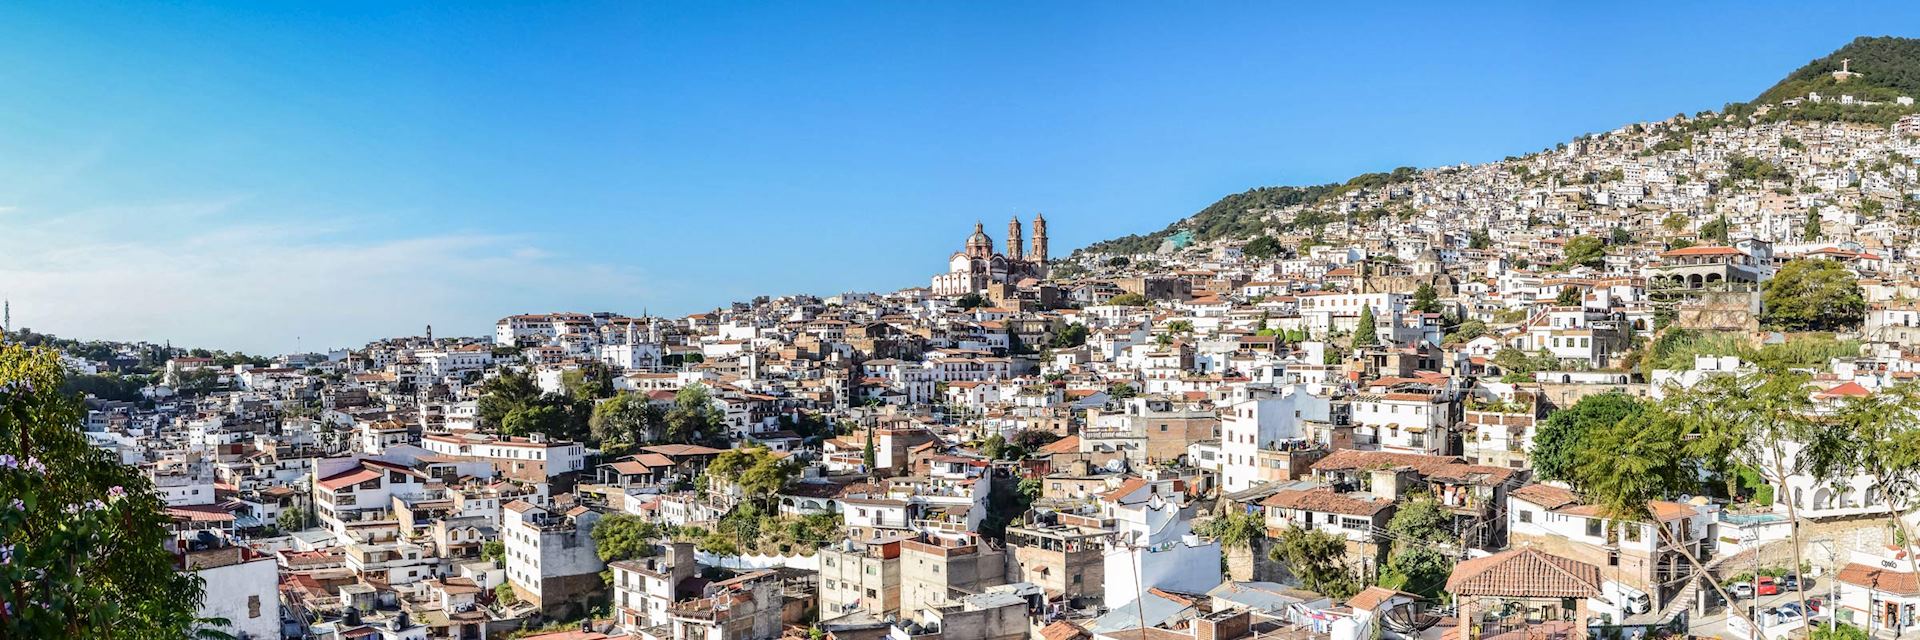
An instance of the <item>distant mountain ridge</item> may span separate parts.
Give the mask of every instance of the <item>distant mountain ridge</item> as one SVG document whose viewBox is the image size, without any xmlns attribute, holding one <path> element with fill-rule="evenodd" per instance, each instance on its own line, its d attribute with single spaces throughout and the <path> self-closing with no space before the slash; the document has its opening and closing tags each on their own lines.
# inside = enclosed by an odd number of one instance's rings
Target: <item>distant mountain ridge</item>
<svg viewBox="0 0 1920 640">
<path fill-rule="evenodd" d="M 1900 96 L 1920 96 L 1920 39 L 1887 36 L 1877 37 L 1860 36 L 1844 46 L 1793 71 L 1750 102 L 1729 103 L 1721 112 L 1743 118 L 1751 116 L 1768 122 L 1788 119 L 1835 120 L 1880 124 L 1916 109 L 1885 107 L 1837 112 L 1835 104 L 1782 107 L 1780 102 L 1812 93 L 1849 95 L 1864 101 L 1890 101 Z M 1099 241 L 1077 250 L 1073 254 L 1135 254 L 1152 252 L 1185 230 L 1195 242 L 1256 236 L 1268 225 L 1263 211 L 1325 200 L 1352 189 L 1382 186 L 1412 179 L 1417 169 L 1403 166 L 1388 173 L 1363 174 L 1343 183 L 1302 186 L 1259 187 L 1224 197 L 1191 216 L 1178 220 L 1158 231 Z M 1846 70 L 1858 74 L 1841 81 L 1834 73 L 1842 70 L 1844 59 Z M 1295 222 L 1296 226 L 1315 223 L 1315 219 Z"/>
</svg>

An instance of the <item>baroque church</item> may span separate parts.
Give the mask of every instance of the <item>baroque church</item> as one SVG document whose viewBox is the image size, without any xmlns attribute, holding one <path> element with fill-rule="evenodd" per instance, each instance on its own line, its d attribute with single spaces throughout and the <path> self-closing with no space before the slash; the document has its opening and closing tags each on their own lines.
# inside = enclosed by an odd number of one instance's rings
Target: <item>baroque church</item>
<svg viewBox="0 0 1920 640">
<path fill-rule="evenodd" d="M 1031 250 L 1023 254 L 1023 236 L 1021 223 L 1016 216 L 1009 222 L 1006 254 L 996 253 L 993 240 L 984 232 L 983 224 L 976 222 L 975 230 L 967 239 L 963 249 L 951 255 L 949 262 L 949 272 L 933 276 L 930 288 L 935 296 L 960 296 L 972 293 L 984 293 L 993 284 L 1017 284 L 1026 279 L 1043 280 L 1047 272 L 1047 240 L 1046 221 L 1043 215 L 1035 215 Z"/>
</svg>

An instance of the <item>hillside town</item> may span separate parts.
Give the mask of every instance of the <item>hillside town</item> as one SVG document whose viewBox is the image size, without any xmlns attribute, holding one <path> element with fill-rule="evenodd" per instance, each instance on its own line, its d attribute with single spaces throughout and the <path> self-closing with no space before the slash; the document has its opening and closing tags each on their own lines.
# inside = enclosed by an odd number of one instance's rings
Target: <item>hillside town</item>
<svg viewBox="0 0 1920 640">
<path fill-rule="evenodd" d="M 71 384 L 86 395 L 86 439 L 148 477 L 163 503 L 177 569 L 205 579 L 201 612 L 237 638 L 643 640 L 1304 640 L 1706 637 L 1778 639 L 1843 625 L 1886 639 L 1920 634 L 1920 578 L 1912 545 L 1920 443 L 1903 430 L 1920 406 L 1920 115 L 1875 121 L 1793 116 L 1913 105 L 1814 92 L 1773 105 L 1635 124 L 1501 161 L 1370 174 L 1302 197 L 1193 217 L 1153 236 L 1051 254 L 1043 214 L 973 220 L 949 221 L 955 252 L 927 258 L 896 292 L 766 296 L 680 317 L 538 308 L 499 319 L 491 336 L 393 336 L 354 348 L 261 357 L 150 344 L 73 342 L 6 326 L 5 342 L 55 348 Z"/>
</svg>

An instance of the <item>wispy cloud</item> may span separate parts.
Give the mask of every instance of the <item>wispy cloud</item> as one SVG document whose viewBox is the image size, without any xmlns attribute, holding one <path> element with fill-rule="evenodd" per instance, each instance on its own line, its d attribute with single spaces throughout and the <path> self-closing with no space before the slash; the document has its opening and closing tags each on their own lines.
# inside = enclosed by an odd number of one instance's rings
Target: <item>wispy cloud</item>
<svg viewBox="0 0 1920 640">
<path fill-rule="evenodd" d="M 223 215 L 241 199 L 228 199 L 44 215 L 28 209 L 10 212 L 0 227 L 0 296 L 12 300 L 16 325 L 78 338 L 172 340 L 175 344 L 269 352 L 353 346 L 375 337 L 416 334 L 430 322 L 440 335 L 484 333 L 500 315 L 641 298 L 646 292 L 641 274 L 631 268 L 569 260 L 544 251 L 527 237 L 460 233 L 396 237 L 372 224 L 336 223 L 323 226 L 293 222 L 254 223 Z"/>
</svg>

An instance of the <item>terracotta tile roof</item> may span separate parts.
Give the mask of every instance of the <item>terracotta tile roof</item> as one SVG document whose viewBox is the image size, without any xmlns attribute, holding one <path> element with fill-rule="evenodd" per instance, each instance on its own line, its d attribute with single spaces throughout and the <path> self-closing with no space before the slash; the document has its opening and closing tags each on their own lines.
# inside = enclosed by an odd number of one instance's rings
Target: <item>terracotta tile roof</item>
<svg viewBox="0 0 1920 640">
<path fill-rule="evenodd" d="M 1821 392 L 1819 395 L 1833 397 L 1864 397 L 1872 395 L 1872 392 L 1855 382 L 1850 381 Z"/>
<path fill-rule="evenodd" d="M 1572 504 L 1579 504 L 1577 497 L 1569 490 L 1564 488 L 1536 483 L 1527 485 L 1514 490 L 1508 495 L 1551 510 Z"/>
<path fill-rule="evenodd" d="M 1522 548 L 1462 562 L 1455 567 L 1446 584 L 1446 590 L 1457 595 L 1474 596 L 1554 598 L 1584 598 L 1600 596 L 1601 571 L 1593 565 L 1553 555 L 1531 548 Z"/>
<path fill-rule="evenodd" d="M 1346 601 L 1346 606 L 1356 610 L 1372 611 L 1388 600 L 1397 596 L 1403 596 L 1418 599 L 1417 595 L 1378 586 L 1370 586 Z"/>
<path fill-rule="evenodd" d="M 1035 452 L 1041 455 L 1048 455 L 1077 452 L 1081 441 L 1079 435 L 1070 435 L 1041 447 Z"/>
<path fill-rule="evenodd" d="M 1042 640 L 1070 640 L 1077 637 L 1083 637 L 1088 635 L 1087 631 L 1079 626 L 1067 621 L 1062 620 L 1053 623 L 1043 628 L 1039 632 Z"/>
<path fill-rule="evenodd" d="M 1906 596 L 1920 596 L 1920 584 L 1913 573 L 1892 571 L 1857 563 L 1850 563 L 1835 576 L 1837 580 L 1852 585 L 1869 588 L 1875 591 Z"/>
<path fill-rule="evenodd" d="M 1344 449 L 1335 452 L 1314 463 L 1311 468 L 1316 473 L 1340 471 L 1357 471 L 1409 467 L 1424 476 L 1430 475 L 1449 465 L 1464 464 L 1463 460 L 1457 457 Z"/>
<path fill-rule="evenodd" d="M 1733 247 L 1721 246 L 1697 246 L 1661 252 L 1660 257 L 1676 257 L 1722 255 L 1737 255 L 1742 253 Z"/>
<path fill-rule="evenodd" d="M 1325 513 L 1336 513 L 1345 515 L 1372 516 L 1393 505 L 1393 501 L 1364 494 L 1343 494 L 1334 492 L 1331 488 L 1323 487 L 1309 490 L 1283 490 L 1261 501 L 1262 506 L 1296 509 Z"/>
</svg>

